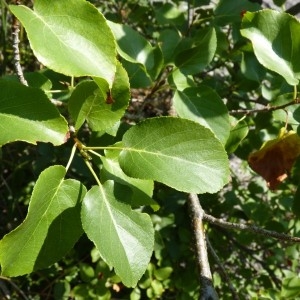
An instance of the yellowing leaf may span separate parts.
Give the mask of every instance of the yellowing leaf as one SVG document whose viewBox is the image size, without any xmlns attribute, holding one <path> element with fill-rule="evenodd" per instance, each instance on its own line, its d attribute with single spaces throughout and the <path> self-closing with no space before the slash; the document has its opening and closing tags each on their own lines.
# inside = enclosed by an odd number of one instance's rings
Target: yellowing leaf
<svg viewBox="0 0 300 300">
<path fill-rule="evenodd" d="M 283 180 L 287 178 L 287 174 L 291 169 L 295 161 L 300 154 L 300 138 L 296 132 L 292 131 L 285 132 L 285 128 L 282 128 L 277 138 L 266 142 L 262 145 L 261 149 L 251 154 L 248 159 L 249 164 L 252 169 L 264 178 L 267 182 L 268 187 L 271 189 L 276 189 Z"/>
</svg>

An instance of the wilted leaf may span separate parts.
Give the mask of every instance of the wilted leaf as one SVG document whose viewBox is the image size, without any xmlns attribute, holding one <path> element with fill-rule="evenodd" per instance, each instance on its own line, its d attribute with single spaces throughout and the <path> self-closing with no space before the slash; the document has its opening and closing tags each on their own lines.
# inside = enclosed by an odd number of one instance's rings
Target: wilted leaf
<svg viewBox="0 0 300 300">
<path fill-rule="evenodd" d="M 263 144 L 260 150 L 250 154 L 248 161 L 251 168 L 263 177 L 267 182 L 268 187 L 271 189 L 276 189 L 283 180 L 287 178 L 288 174 L 292 167 L 295 161 L 300 154 L 300 138 L 297 133 L 293 131 L 285 132 L 285 128 L 282 128 L 279 135 L 276 139 L 270 140 Z"/>
</svg>

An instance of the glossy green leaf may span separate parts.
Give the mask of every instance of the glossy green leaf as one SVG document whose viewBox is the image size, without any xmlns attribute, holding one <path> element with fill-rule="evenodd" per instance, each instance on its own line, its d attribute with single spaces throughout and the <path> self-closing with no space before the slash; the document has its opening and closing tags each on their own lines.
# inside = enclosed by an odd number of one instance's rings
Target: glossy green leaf
<svg viewBox="0 0 300 300">
<path fill-rule="evenodd" d="M 131 210 L 130 206 L 122 202 L 128 191 L 124 186 L 114 184 L 113 181 L 107 181 L 101 186 L 94 186 L 86 195 L 83 202 L 82 211 L 81 215 L 83 227 L 89 239 L 94 242 L 102 257 L 111 267 L 114 267 L 115 271 L 122 281 L 127 286 L 135 286 L 145 271 L 149 262 L 153 250 L 154 240 L 154 232 L 152 223 L 149 215 Z"/>
<path fill-rule="evenodd" d="M 22 224 L 5 236 L 0 242 L 0 261 L 3 275 L 8 276 L 17 276 L 29 273 L 39 269 L 47 267 L 61 258 L 72 248 L 83 232 L 80 219 L 80 211 L 81 201 L 86 192 L 85 188 L 80 182 L 71 179 L 63 180 L 67 170 L 62 166 L 57 165 L 48 168 L 40 174 L 33 191 L 26 218 Z"/>
<path fill-rule="evenodd" d="M 246 78 L 256 81 L 260 83 L 265 77 L 266 69 L 260 64 L 255 56 L 251 51 L 251 53 L 247 52 L 244 52 L 243 55 L 241 65 L 241 70 L 242 74 L 244 74 Z"/>
<path fill-rule="evenodd" d="M 160 32 L 159 41 L 160 42 L 165 64 L 172 63 L 174 62 L 175 51 L 174 51 L 181 39 L 180 33 L 176 30 L 167 29 Z"/>
<path fill-rule="evenodd" d="M 212 60 L 214 56 L 216 50 L 217 44 L 216 34 L 215 30 L 212 28 L 203 32 L 196 38 L 199 40 L 195 45 L 188 49 L 186 49 L 178 53 L 175 58 L 175 65 L 179 68 L 182 73 L 192 75 L 201 72 Z"/>
<path fill-rule="evenodd" d="M 254 13 L 248 12 L 244 15 L 241 32 L 243 36 L 251 40 L 256 57 L 263 66 L 283 76 L 290 85 L 296 85 L 299 83 L 300 75 L 300 62 L 299 58 L 300 54 L 300 37 L 299 33 L 300 29 L 300 24 L 297 19 L 286 13 L 282 13 L 272 10 L 265 10 Z"/>
<path fill-rule="evenodd" d="M 24 73 L 24 76 L 29 86 L 32 87 L 39 88 L 45 91 L 45 92 L 49 92 L 50 91 L 52 87 L 52 83 L 51 82 L 46 76 L 39 72 L 30 72 L 28 73 Z M 3 76 L 1 80 L 12 80 L 16 82 L 19 82 L 18 76 L 16 75 L 6 75 L 8 76 Z"/>
<path fill-rule="evenodd" d="M 227 141 L 226 140 L 226 144 L 225 148 L 228 154 L 232 153 L 236 150 L 239 145 L 248 134 L 249 130 L 249 128 L 247 124 L 244 120 L 237 120 L 232 117 L 230 118 L 231 122 L 232 128 L 231 128 L 229 137 Z"/>
<path fill-rule="evenodd" d="M 61 116 L 55 106 L 50 102 L 48 98 L 42 90 L 25 86 L 13 81 L 1 80 L 0 83 L 0 116 L 1 120 L 0 127 L 0 145 L 15 141 L 25 141 L 29 143 L 35 144 L 39 141 L 44 142 L 49 142 L 55 145 L 63 144 L 66 140 L 68 131 L 67 121 Z"/>
<path fill-rule="evenodd" d="M 182 91 L 176 91 L 173 100 L 176 111 L 180 117 L 189 119 L 197 122 L 206 127 L 211 129 L 224 145 L 229 135 L 230 128 L 229 117 L 228 112 L 226 106 L 220 97 L 213 89 L 209 87 L 204 85 L 200 85 L 199 87 L 195 87 L 187 88 Z"/>
<path fill-rule="evenodd" d="M 262 8 L 259 4 L 246 0 L 220 0 L 215 10 L 215 23 L 218 25 L 223 26 L 227 24 L 240 22 L 242 19 L 242 14 L 247 11 L 256 11 Z"/>
<path fill-rule="evenodd" d="M 109 28 L 103 15 L 92 5 L 88 2 L 83 0 L 52 0 L 50 5 L 48 0 L 36 0 L 34 3 L 34 11 L 24 6 L 10 6 L 11 11 L 21 22 L 25 28 L 32 48 L 39 61 L 48 67 L 60 73 L 75 76 L 85 76 L 87 75 L 104 78 L 111 85 L 115 71 L 116 59 L 116 49 L 114 37 Z"/>
<path fill-rule="evenodd" d="M 182 91 L 187 88 L 190 87 L 196 87 L 196 84 L 194 80 L 192 75 L 185 75 L 178 69 L 175 70 L 170 74 L 169 79 L 168 77 L 170 85 L 174 85 L 177 91 Z"/>
<path fill-rule="evenodd" d="M 127 61 L 132 63 L 136 63 L 142 65 L 147 73 L 154 79 L 155 79 L 159 72 L 162 66 L 163 62 L 161 50 L 157 47 L 153 47 L 141 34 L 134 30 L 130 26 L 114 23 L 109 21 L 108 23 L 116 39 L 117 43 L 117 50 L 120 56 Z"/>
<path fill-rule="evenodd" d="M 132 63 L 128 61 L 122 61 L 122 64 L 126 70 L 128 74 L 131 88 L 144 88 L 148 87 L 152 84 L 152 80 L 149 75 L 141 64 L 133 63 Z"/>
<path fill-rule="evenodd" d="M 150 179 L 161 182 L 180 191 L 200 193 L 214 193 L 221 189 L 229 180 L 229 174 L 228 159 L 225 151 L 221 143 L 210 130 L 195 122 L 185 119 L 166 117 L 156 118 L 148 119 L 129 129 L 123 136 L 123 149 L 120 154 L 119 161 L 122 168 L 127 175 L 142 179 Z"/>
<path fill-rule="evenodd" d="M 77 85 L 70 98 L 69 103 L 69 110 L 71 115 L 75 122 L 75 128 L 77 129 L 81 127 L 85 120 L 87 120 L 88 124 L 92 130 L 99 131 L 108 129 L 118 122 L 125 112 L 130 98 L 129 82 L 127 74 L 123 67 L 118 62 L 117 69 L 111 91 L 107 91 L 107 87 L 102 81 L 102 87 L 99 79 L 97 84 L 93 81 L 84 81 Z"/>
<path fill-rule="evenodd" d="M 123 171 L 120 166 L 118 161 L 118 157 L 119 151 L 107 151 L 106 156 L 101 158 L 103 164 L 103 168 L 101 170 L 101 179 L 104 180 L 114 180 L 114 181 L 127 186 L 131 188 L 132 194 L 130 205 L 136 207 L 146 205 L 152 205 L 156 208 L 158 208 L 158 204 L 152 199 L 153 190 L 154 188 L 154 184 L 152 180 L 144 180 L 128 177 Z"/>
</svg>

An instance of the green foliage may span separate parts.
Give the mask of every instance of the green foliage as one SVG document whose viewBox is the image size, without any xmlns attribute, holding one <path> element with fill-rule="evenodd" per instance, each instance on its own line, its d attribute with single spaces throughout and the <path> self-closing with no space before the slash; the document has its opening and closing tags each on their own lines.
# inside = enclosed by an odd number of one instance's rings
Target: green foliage
<svg viewBox="0 0 300 300">
<path fill-rule="evenodd" d="M 24 141 L 35 144 L 38 142 L 49 142 L 55 145 L 63 144 L 66 140 L 68 129 L 66 120 L 61 116 L 59 112 L 51 103 L 43 91 L 37 88 L 27 87 L 12 81 L 0 80 L 1 98 L 1 117 L 2 123 L 1 127 L 0 146 L 15 141 Z M 42 111 L 39 105 L 43 107 Z"/>
<path fill-rule="evenodd" d="M 216 92 L 211 88 L 203 85 L 199 85 L 198 87 L 185 88 L 182 92 L 178 91 L 174 96 L 174 105 L 177 112 L 180 117 L 190 119 L 195 121 L 210 129 L 219 139 L 224 144 L 228 138 L 230 129 L 229 118 L 228 112 L 226 107 L 222 100 Z"/>
<path fill-rule="evenodd" d="M 267 10 L 257 13 L 246 13 L 243 20 L 241 33 L 252 41 L 254 52 L 260 63 L 270 70 L 274 71 L 283 76 L 290 85 L 298 85 L 300 76 L 299 70 L 300 66 L 299 58 L 300 40 L 299 36 L 300 24 L 297 19 L 287 14 L 283 14 L 272 10 Z"/>
<path fill-rule="evenodd" d="M 299 160 L 294 166 L 288 179 L 281 184 L 278 191 L 269 191 L 264 181 L 250 170 L 247 163 L 248 155 L 268 140 L 276 137 L 280 128 L 299 129 L 299 115 L 297 86 L 299 82 L 299 20 L 283 11 L 265 10 L 255 1 L 220 0 L 217 5 L 208 0 L 188 1 L 129 1 L 35 0 L 33 7 L 11 5 L 1 0 L 1 49 L 3 60 L 0 83 L 0 168 L 1 172 L 0 191 L 0 255 L 1 275 L 0 296 L 4 285 L 11 299 L 18 299 L 24 290 L 29 299 L 171 299 L 199 299 L 200 289 L 192 229 L 186 203 L 187 193 L 198 193 L 203 210 L 217 218 L 224 218 L 231 222 L 253 224 L 271 230 L 296 236 L 300 233 L 299 212 Z M 262 237 L 243 231 L 237 232 L 207 224 L 205 229 L 213 249 L 223 265 L 231 282 L 224 278 L 217 261 L 211 257 L 210 264 L 213 273 L 214 285 L 221 299 L 234 299 L 232 287 L 241 299 L 294 299 L 300 296 L 299 271 L 299 247 L 294 244 L 284 245 L 269 237 Z M 21 23 L 21 61 L 29 86 L 21 85 L 13 74 L 13 52 L 9 45 L 8 26 L 13 14 Z M 17 283 L 18 289 L 9 285 L 10 280 Z M 274 1 L 280 7 L 286 1 Z"/>
<path fill-rule="evenodd" d="M 79 129 L 86 120 L 91 129 L 94 131 L 99 131 L 107 129 L 114 126 L 116 122 L 118 122 L 125 112 L 129 101 L 129 84 L 127 74 L 126 72 L 120 64 L 118 64 L 113 84 L 111 90 L 108 90 L 106 82 L 101 82 L 97 79 L 97 83 L 91 80 L 83 81 L 77 85 L 71 95 L 68 107 L 70 113 L 75 123 L 75 129 Z"/>
<path fill-rule="evenodd" d="M 80 218 L 80 204 L 86 192 L 85 187 L 79 182 L 71 179 L 63 180 L 67 170 L 62 166 L 52 166 L 41 173 L 35 185 L 30 202 L 27 216 L 23 223 L 4 237 L 0 243 L 0 257 L 2 269 L 2 274 L 6 276 L 17 276 L 32 272 L 35 270 L 47 267 L 55 262 L 69 251 L 83 233 Z"/>
<path fill-rule="evenodd" d="M 34 10 L 21 6 L 10 6 L 10 10 L 19 18 L 26 30 L 30 44 L 36 56 L 43 64 L 52 69 L 63 74 L 75 76 L 83 76 L 88 75 L 103 78 L 111 85 L 113 78 L 115 71 L 116 60 L 115 55 L 115 43 L 112 34 L 107 25 L 105 19 L 97 9 L 86 1 L 79 0 L 58 0 L 52 1 L 50 7 L 48 1 L 42 0 L 35 1 Z"/>
<path fill-rule="evenodd" d="M 163 183 L 180 191 L 202 193 L 209 192 L 213 193 L 220 189 L 228 181 L 228 161 L 223 147 L 210 130 L 198 124 L 188 120 L 176 118 L 153 118 L 142 122 L 128 130 L 123 137 L 122 144 L 122 150 L 119 157 L 120 166 L 129 176 L 144 179 L 151 179 Z"/>
<path fill-rule="evenodd" d="M 130 190 L 126 187 L 116 184 L 109 180 L 105 182 L 103 186 L 94 186 L 86 195 L 83 202 L 82 215 L 81 214 L 83 228 L 89 238 L 94 242 L 102 257 L 109 265 L 114 267 L 117 274 L 123 279 L 123 283 L 128 286 L 135 286 L 138 280 L 140 279 L 146 268 L 153 250 L 154 239 L 152 222 L 149 216 L 145 214 L 131 210 L 129 205 L 116 200 L 130 195 Z"/>
</svg>

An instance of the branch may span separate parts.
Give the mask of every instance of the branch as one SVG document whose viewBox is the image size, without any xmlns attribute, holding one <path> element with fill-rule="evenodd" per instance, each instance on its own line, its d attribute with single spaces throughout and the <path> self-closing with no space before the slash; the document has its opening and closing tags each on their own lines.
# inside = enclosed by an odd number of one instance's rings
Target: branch
<svg viewBox="0 0 300 300">
<path fill-rule="evenodd" d="M 232 110 L 231 109 L 230 114 L 234 115 L 237 114 L 243 114 L 247 115 L 256 113 L 265 112 L 269 112 L 285 108 L 292 105 L 299 104 L 300 102 L 300 98 L 297 98 L 285 104 L 276 106 L 266 106 L 260 109 L 250 109 L 248 110 L 244 109 L 236 110 Z"/>
<path fill-rule="evenodd" d="M 288 9 L 287 8 L 286 13 L 292 14 L 293 15 L 297 15 L 300 11 L 300 3 L 298 3 L 296 4 Z"/>
<path fill-rule="evenodd" d="M 207 248 L 205 232 L 202 220 L 203 220 L 204 212 L 200 204 L 197 194 L 189 194 L 188 199 L 188 203 L 190 214 L 192 219 L 192 223 L 193 227 L 196 244 L 197 260 L 200 273 L 200 283 L 201 287 L 200 292 L 200 300 L 215 300 L 219 299 L 212 282 L 212 277 L 209 264 L 207 252 Z"/>
<path fill-rule="evenodd" d="M 232 299 L 237 300 L 239 300 L 240 299 L 233 285 L 232 284 L 230 279 L 222 263 L 212 246 L 208 238 L 208 236 L 206 236 L 206 240 L 208 248 L 211 253 L 213 257 L 220 269 L 220 272 L 223 277 L 228 284 L 228 286 L 232 294 Z"/>
<path fill-rule="evenodd" d="M 275 238 L 282 241 L 300 243 L 300 237 L 293 237 L 289 235 L 283 233 L 279 233 L 274 231 L 267 230 L 257 226 L 237 223 L 228 222 L 221 219 L 218 219 L 210 215 L 204 213 L 203 216 L 203 220 L 204 220 L 210 223 L 221 227 L 230 229 L 243 230 L 258 234 L 263 236 Z"/>
<path fill-rule="evenodd" d="M 20 44 L 19 35 L 20 29 L 19 27 L 20 25 L 16 17 L 14 15 L 12 18 L 12 36 L 13 44 L 12 44 L 14 60 L 14 64 L 17 76 L 18 76 L 20 82 L 24 85 L 28 86 L 28 84 L 25 78 L 24 77 L 23 71 L 20 63 L 20 59 L 19 42 Z M 16 1 L 17 6 L 19 2 L 20 1 Z"/>
<path fill-rule="evenodd" d="M 26 300 L 29 300 L 26 296 L 24 292 L 10 279 L 6 277 L 2 276 L 0 276 L 0 280 L 1 280 L 5 281 L 4 280 L 12 285 L 15 290 Z M 11 298 L 6 298 L 9 299 Z"/>
</svg>

